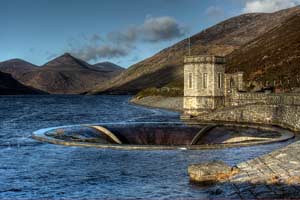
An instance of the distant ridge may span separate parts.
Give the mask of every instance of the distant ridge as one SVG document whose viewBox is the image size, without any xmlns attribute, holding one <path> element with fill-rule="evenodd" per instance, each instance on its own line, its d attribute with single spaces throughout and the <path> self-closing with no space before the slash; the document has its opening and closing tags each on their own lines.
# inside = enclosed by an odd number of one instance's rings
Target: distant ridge
<svg viewBox="0 0 300 200">
<path fill-rule="evenodd" d="M 50 68 L 58 70 L 64 69 L 71 70 L 78 68 L 79 69 L 90 69 L 91 65 L 84 61 L 73 56 L 69 53 L 66 53 L 48 62 L 42 66 L 42 67 L 50 69 Z"/>
<path fill-rule="evenodd" d="M 125 71 L 125 69 L 121 67 L 120 66 L 110 62 L 102 62 L 92 65 L 96 67 L 99 69 L 99 70 L 109 72 L 115 75 L 119 74 L 124 71 Z"/>
<path fill-rule="evenodd" d="M 26 85 L 53 94 L 80 94 L 92 89 L 108 80 L 114 76 L 118 75 L 122 70 L 111 64 L 112 68 L 113 69 L 109 70 L 109 66 L 106 66 L 105 70 L 98 67 L 90 64 L 84 61 L 73 56 L 69 53 L 66 53 L 48 62 L 40 67 L 34 65 L 25 61 L 19 59 L 15 59 L 7 61 L 0 63 L 0 71 L 6 72 L 11 74 L 17 80 Z"/>
<path fill-rule="evenodd" d="M 10 59 L 12 60 L 3 61 L 5 62 L 0 62 L 0 71 L 11 74 L 15 79 L 20 79 L 23 74 L 37 69 L 39 67 L 33 64 L 28 62 L 21 59 Z"/>
</svg>

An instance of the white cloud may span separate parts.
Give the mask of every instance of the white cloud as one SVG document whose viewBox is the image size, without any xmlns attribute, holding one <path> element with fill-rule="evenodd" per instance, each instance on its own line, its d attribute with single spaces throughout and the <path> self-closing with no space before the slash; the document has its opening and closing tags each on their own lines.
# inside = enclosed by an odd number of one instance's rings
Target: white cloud
<svg viewBox="0 0 300 200">
<path fill-rule="evenodd" d="M 71 51 L 72 55 L 73 55 L 82 59 L 86 61 L 96 60 L 102 58 L 116 58 L 123 57 L 128 55 L 129 50 L 122 47 L 120 47 L 105 45 L 97 47 L 87 45 L 79 49 L 72 49 Z"/>
<path fill-rule="evenodd" d="M 293 7 L 300 4 L 300 0 L 251 0 L 247 1 L 244 9 L 242 10 L 246 13 L 261 12 L 268 12 L 266 13 L 274 12 L 279 10 L 288 8 Z"/>
<path fill-rule="evenodd" d="M 211 17 L 216 17 L 224 15 L 224 11 L 223 8 L 216 6 L 211 6 L 207 8 L 205 12 L 206 14 L 207 15 Z"/>
<path fill-rule="evenodd" d="M 139 42 L 148 42 L 153 43 L 167 41 L 183 37 L 187 32 L 186 27 L 181 25 L 177 20 L 169 16 L 155 17 L 147 16 L 143 23 L 143 24 L 132 26 L 127 27 L 127 29 L 120 31 L 111 32 L 103 37 L 97 34 L 90 36 L 84 36 L 84 44 L 80 45 L 74 45 L 75 41 L 70 41 L 68 53 L 70 52 L 75 56 L 87 61 L 96 60 L 103 58 L 116 58 L 125 57 L 129 55 L 136 47 Z"/>
<path fill-rule="evenodd" d="M 158 17 L 154 17 L 148 16 L 145 20 L 143 24 L 137 26 L 133 26 L 129 27 L 125 30 L 121 31 L 112 32 L 108 34 L 108 40 L 118 43 L 128 43 L 126 44 L 134 43 L 139 40 L 150 42 L 157 42 L 166 41 L 182 37 L 186 34 L 186 28 L 180 24 L 177 20 L 173 18 L 168 16 Z"/>
<path fill-rule="evenodd" d="M 158 17 L 156 18 L 152 17 L 148 17 L 140 29 L 143 34 L 144 38 L 143 38 L 145 41 L 156 42 L 164 41 L 182 37 L 186 34 L 186 29 L 179 24 L 174 18 L 167 16 L 163 16 L 165 17 Z"/>
</svg>

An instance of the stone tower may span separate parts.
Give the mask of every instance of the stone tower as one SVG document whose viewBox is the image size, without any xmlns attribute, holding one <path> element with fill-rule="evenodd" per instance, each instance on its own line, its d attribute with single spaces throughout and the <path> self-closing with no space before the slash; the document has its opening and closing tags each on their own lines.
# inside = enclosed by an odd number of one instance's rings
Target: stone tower
<svg viewBox="0 0 300 200">
<path fill-rule="evenodd" d="M 217 108 L 224 106 L 225 102 L 225 66 L 224 68 L 225 61 L 225 57 L 215 56 L 206 56 L 188 56 L 184 58 L 184 110 L 184 116 L 196 116 L 202 113 L 208 112 Z"/>
</svg>

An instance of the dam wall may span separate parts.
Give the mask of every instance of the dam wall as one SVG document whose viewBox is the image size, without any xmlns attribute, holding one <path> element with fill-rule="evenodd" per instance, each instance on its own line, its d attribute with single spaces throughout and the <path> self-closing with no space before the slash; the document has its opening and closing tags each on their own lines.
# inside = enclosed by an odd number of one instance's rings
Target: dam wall
<svg viewBox="0 0 300 200">
<path fill-rule="evenodd" d="M 226 122 L 243 123 L 251 123 L 272 125 L 276 125 L 296 131 L 300 131 L 300 94 L 275 94 L 253 93 L 236 93 L 231 96 L 230 101 L 227 101 L 227 107 L 215 110 L 215 111 L 205 114 L 196 117 L 197 120 L 204 121 Z"/>
<path fill-rule="evenodd" d="M 269 105 L 295 105 L 300 106 L 300 94 L 290 94 L 286 93 L 282 94 L 278 94 L 254 93 L 246 93 L 236 92 L 236 91 L 228 98 L 226 98 L 226 105 L 229 106 L 236 106 L 252 104 L 259 103 Z"/>
</svg>

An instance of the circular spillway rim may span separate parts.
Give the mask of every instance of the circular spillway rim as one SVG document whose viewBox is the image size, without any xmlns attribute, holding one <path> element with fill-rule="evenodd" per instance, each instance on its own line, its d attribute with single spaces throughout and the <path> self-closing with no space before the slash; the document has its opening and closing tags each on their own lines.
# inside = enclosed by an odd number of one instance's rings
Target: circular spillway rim
<svg viewBox="0 0 300 200">
<path fill-rule="evenodd" d="M 234 124 L 230 123 L 224 124 L 224 123 L 219 126 L 231 126 L 253 128 L 267 130 L 281 133 L 281 137 L 271 139 L 267 140 L 247 142 L 237 143 L 218 144 L 196 145 L 175 145 L 171 146 L 163 145 L 139 145 L 117 144 L 101 144 L 85 142 L 67 141 L 62 140 L 47 136 L 46 133 L 54 130 L 73 127 L 86 127 L 110 125 L 147 124 L 161 124 L 185 125 L 187 124 L 176 122 L 122 122 L 118 123 L 104 123 L 92 124 L 72 125 L 53 127 L 41 129 L 34 132 L 31 137 L 36 140 L 53 144 L 68 146 L 87 147 L 100 148 L 105 149 L 128 150 L 198 150 L 213 149 L 230 148 L 252 146 L 261 145 L 282 142 L 295 138 L 295 134 L 289 130 L 278 127 L 273 126 L 269 126 L 246 124 Z M 191 124 L 194 125 L 204 125 L 200 123 L 198 124 Z"/>
</svg>

